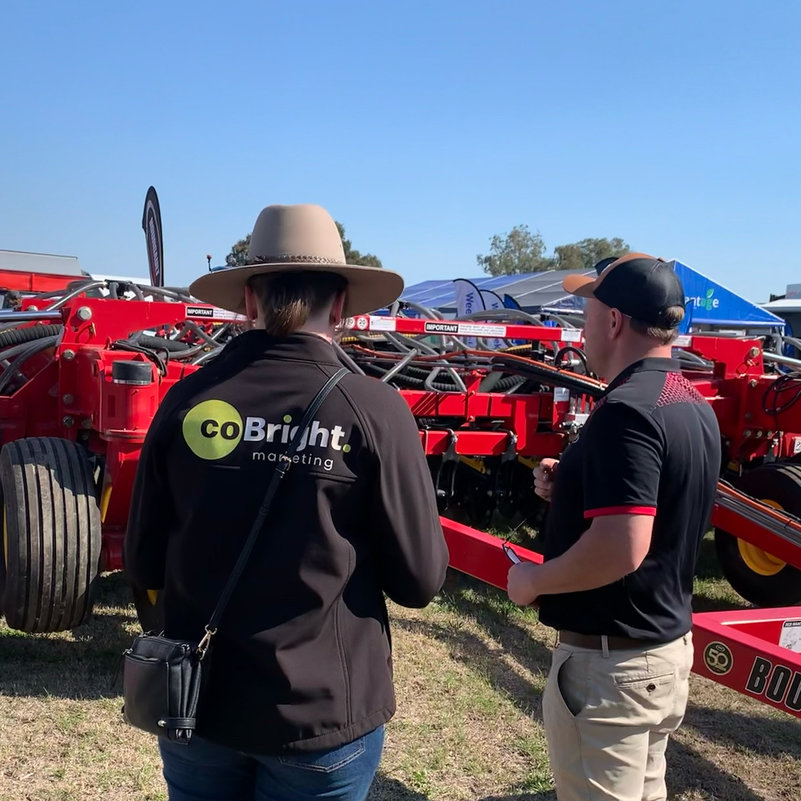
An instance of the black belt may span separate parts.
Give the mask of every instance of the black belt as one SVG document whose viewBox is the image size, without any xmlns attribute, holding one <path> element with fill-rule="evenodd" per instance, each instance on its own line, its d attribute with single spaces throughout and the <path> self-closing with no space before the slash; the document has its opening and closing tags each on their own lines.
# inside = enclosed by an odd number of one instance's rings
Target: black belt
<svg viewBox="0 0 801 801">
<path fill-rule="evenodd" d="M 598 650 L 603 650 L 602 635 L 589 635 L 563 630 L 558 632 L 559 642 L 576 647 Z M 607 650 L 629 650 L 651 648 L 658 644 L 646 640 L 617 636 L 607 635 Z"/>
</svg>

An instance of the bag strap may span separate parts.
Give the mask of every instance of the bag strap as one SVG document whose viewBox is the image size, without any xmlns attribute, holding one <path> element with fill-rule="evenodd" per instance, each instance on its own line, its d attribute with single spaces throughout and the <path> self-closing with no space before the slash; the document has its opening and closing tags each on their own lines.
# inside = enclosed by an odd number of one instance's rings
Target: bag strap
<svg viewBox="0 0 801 801">
<path fill-rule="evenodd" d="M 222 592 L 219 600 L 205 629 L 205 633 L 197 648 L 198 657 L 202 660 L 209 646 L 212 636 L 216 633 L 219 622 L 229 602 L 235 586 L 240 579 L 253 548 L 270 510 L 272 502 L 280 484 L 292 465 L 292 458 L 298 449 L 303 433 L 310 425 L 315 415 L 327 396 L 339 381 L 350 372 L 347 368 L 342 368 L 332 376 L 318 392 L 307 408 L 298 426 L 295 434 L 290 441 L 286 452 L 279 457 L 279 461 L 253 524 L 236 563 Z"/>
</svg>

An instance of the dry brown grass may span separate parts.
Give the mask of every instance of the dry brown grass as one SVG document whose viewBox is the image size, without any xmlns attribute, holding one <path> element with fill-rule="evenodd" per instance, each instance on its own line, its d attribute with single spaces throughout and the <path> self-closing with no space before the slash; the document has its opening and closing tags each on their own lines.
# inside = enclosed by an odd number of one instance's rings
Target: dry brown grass
<svg viewBox="0 0 801 801">
<path fill-rule="evenodd" d="M 554 801 L 542 730 L 540 704 L 551 636 L 531 611 L 514 608 L 503 594 L 453 573 L 440 597 L 424 611 L 413 611 L 392 606 L 399 712 L 389 726 L 383 764 L 370 795 L 376 801 Z M 80 801 L 166 798 L 154 741 L 121 723 L 119 686 L 112 686 L 119 655 L 136 631 L 135 619 L 119 576 L 104 577 L 95 619 L 77 632 L 35 637 L 16 634 L 0 624 L 0 801 Z M 693 677 L 687 721 L 670 747 L 668 780 L 672 798 L 682 801 L 796 801 L 801 798 L 801 721 L 703 679 Z M 717 607 L 736 602 L 720 581 L 708 577 L 699 581 L 699 603 Z"/>
</svg>

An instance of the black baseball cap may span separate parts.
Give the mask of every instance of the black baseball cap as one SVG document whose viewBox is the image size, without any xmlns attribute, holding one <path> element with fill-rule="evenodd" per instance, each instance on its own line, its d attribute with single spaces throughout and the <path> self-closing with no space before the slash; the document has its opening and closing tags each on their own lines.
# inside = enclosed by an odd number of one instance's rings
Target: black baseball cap
<svg viewBox="0 0 801 801">
<path fill-rule="evenodd" d="M 571 294 L 582 297 L 592 297 L 632 318 L 648 325 L 667 328 L 677 328 L 679 323 L 674 319 L 666 320 L 666 311 L 672 307 L 685 307 L 685 295 L 681 282 L 672 266 L 663 260 L 643 253 L 629 253 L 604 266 L 597 277 L 577 275 L 567 276 L 563 281 L 563 288 Z"/>
</svg>

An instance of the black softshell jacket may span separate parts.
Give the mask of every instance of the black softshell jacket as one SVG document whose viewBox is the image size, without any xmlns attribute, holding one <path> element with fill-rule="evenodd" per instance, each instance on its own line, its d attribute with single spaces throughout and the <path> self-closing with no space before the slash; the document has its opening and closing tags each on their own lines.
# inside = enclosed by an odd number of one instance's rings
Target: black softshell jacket
<svg viewBox="0 0 801 801">
<path fill-rule="evenodd" d="M 321 406 L 278 493 L 266 524 L 214 638 L 209 691 L 199 713 L 199 733 L 207 739 L 253 753 L 327 749 L 346 743 L 388 721 L 395 711 L 390 636 L 384 593 L 402 606 L 424 607 L 442 587 L 448 555 L 439 521 L 433 487 L 412 413 L 397 391 L 375 379 L 353 374 L 345 376 Z M 181 380 L 167 393 L 148 432 L 138 468 L 124 550 L 125 572 L 135 587 L 163 590 L 166 635 L 199 639 L 250 529 L 278 459 L 316 391 L 341 367 L 329 342 L 308 333 L 277 339 L 259 330 L 238 336 L 213 363 Z"/>
</svg>

